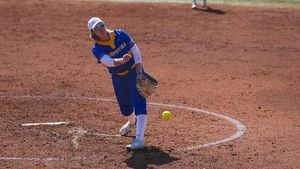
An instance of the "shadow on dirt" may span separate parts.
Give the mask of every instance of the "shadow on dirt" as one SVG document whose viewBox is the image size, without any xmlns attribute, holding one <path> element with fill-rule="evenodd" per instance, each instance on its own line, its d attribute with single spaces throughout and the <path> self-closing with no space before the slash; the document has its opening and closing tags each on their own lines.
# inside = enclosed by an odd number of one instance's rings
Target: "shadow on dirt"
<svg viewBox="0 0 300 169">
<path fill-rule="evenodd" d="M 144 169 L 149 168 L 149 164 L 157 165 L 161 165 L 170 163 L 174 161 L 179 160 L 178 158 L 172 157 L 167 153 L 163 151 L 156 147 L 150 146 L 149 147 L 145 147 L 144 149 L 134 151 L 130 151 L 130 157 L 128 158 L 124 161 L 127 165 L 128 167 L 136 169 Z"/>
<path fill-rule="evenodd" d="M 207 8 L 197 8 L 193 9 L 196 10 L 208 13 L 219 14 L 221 15 L 227 13 L 221 10 L 217 9 L 216 9 L 209 7 L 205 7 Z"/>
</svg>

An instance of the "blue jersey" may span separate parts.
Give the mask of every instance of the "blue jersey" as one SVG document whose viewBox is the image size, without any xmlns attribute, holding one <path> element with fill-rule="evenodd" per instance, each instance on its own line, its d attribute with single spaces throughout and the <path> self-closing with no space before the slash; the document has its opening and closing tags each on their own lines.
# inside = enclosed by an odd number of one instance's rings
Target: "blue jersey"
<svg viewBox="0 0 300 169">
<path fill-rule="evenodd" d="M 112 74 L 112 81 L 114 88 L 115 93 L 120 109 L 121 113 L 125 116 L 129 116 L 134 111 L 136 115 L 143 114 L 147 114 L 147 108 L 146 99 L 137 92 L 136 81 L 136 72 L 134 68 L 135 63 L 133 57 L 129 61 L 121 65 L 114 67 L 108 67 L 109 72 Z M 123 30 L 119 29 L 112 31 L 108 31 L 110 35 L 111 39 L 107 41 L 103 42 L 98 41 L 93 45 L 92 52 L 99 62 L 103 56 L 106 55 L 110 56 L 112 58 L 122 58 L 124 54 L 130 53 L 130 49 L 135 45 L 135 43 L 131 36 Z M 122 73 L 127 72 L 124 74 Z"/>
<path fill-rule="evenodd" d="M 135 43 L 131 36 L 128 33 L 121 29 L 117 29 L 113 31 L 108 31 L 110 34 L 111 39 L 109 41 L 101 42 L 97 41 L 94 45 L 92 49 L 93 55 L 97 58 L 98 62 L 104 55 L 108 55 L 112 58 L 121 58 L 126 54 L 130 52 L 131 47 L 133 47 Z M 132 68 L 134 64 L 134 60 L 132 57 L 128 62 L 119 66 L 113 67 L 108 67 L 109 72 L 112 74 L 123 72 Z"/>
</svg>

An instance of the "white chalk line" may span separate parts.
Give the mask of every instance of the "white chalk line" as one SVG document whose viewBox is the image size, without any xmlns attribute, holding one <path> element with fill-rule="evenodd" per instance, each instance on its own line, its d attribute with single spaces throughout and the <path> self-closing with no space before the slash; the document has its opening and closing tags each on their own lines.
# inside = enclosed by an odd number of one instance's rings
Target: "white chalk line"
<svg viewBox="0 0 300 169">
<path fill-rule="evenodd" d="M 116 135 L 108 134 L 94 133 L 87 133 L 87 135 L 92 135 L 102 137 L 123 137 L 119 134 L 114 134 Z"/>
<path fill-rule="evenodd" d="M 180 109 L 189 110 L 197 112 L 203 113 L 214 116 L 218 118 L 226 120 L 233 124 L 236 128 L 237 131 L 232 135 L 223 139 L 204 144 L 197 145 L 184 148 L 177 149 L 177 151 L 188 150 L 198 149 L 201 148 L 215 145 L 220 144 L 240 138 L 246 131 L 246 126 L 244 125 L 239 121 L 227 116 L 217 113 L 195 108 L 184 106 L 174 105 L 170 104 L 156 103 L 150 102 L 149 105 L 157 106 L 162 107 L 166 107 Z M 85 100 L 103 101 L 107 102 L 116 102 L 116 100 L 112 99 L 99 98 L 89 97 L 76 97 L 68 96 L 64 97 L 48 96 L 33 96 L 27 95 L 25 96 L 0 96 L 2 98 L 16 98 L 23 99 L 21 98 L 38 99 L 64 99 Z M 0 157 L 0 160 L 33 160 L 52 161 L 61 159 L 63 158 L 29 158 L 7 157 Z M 76 132 L 76 130 L 71 131 L 71 133 L 74 132 L 79 134 L 74 135 L 72 142 L 73 142 L 74 147 L 78 146 L 78 139 L 82 136 L 87 133 L 87 131 L 79 129 L 80 132 L 78 133 L 78 128 Z M 117 135 L 113 135 L 96 133 L 92 133 L 92 134 L 100 136 L 119 136 Z M 80 160 L 80 157 L 76 158 Z"/>
<path fill-rule="evenodd" d="M 89 157 L 38 157 L 34 158 L 36 157 L 31 158 L 25 157 L 26 158 L 22 157 L 0 157 L 0 160 L 4 160 L 8 161 L 12 160 L 13 161 L 55 161 L 72 160 L 84 160 L 89 158 L 90 159 L 97 158 L 98 156 L 93 157 L 91 156 Z"/>
<path fill-rule="evenodd" d="M 216 141 L 204 144 L 193 146 L 188 147 L 179 149 L 177 150 L 189 150 L 201 148 L 219 144 L 234 140 L 240 137 L 245 133 L 246 129 L 246 127 L 240 122 L 239 121 L 224 115 L 222 115 L 217 113 L 204 110 L 196 108 L 175 105 L 158 103 L 150 103 L 150 104 L 163 107 L 169 107 L 179 109 L 189 110 L 199 112 L 204 113 L 208 115 L 212 115 L 221 119 L 223 119 L 228 121 L 236 126 L 236 133 L 228 137 L 221 140 Z"/>
<path fill-rule="evenodd" d="M 0 157 L 0 160 L 13 160 L 17 161 L 15 160 L 22 161 L 57 161 L 63 159 L 61 158 L 54 158 L 50 157 L 44 158 L 32 158 L 16 157 Z"/>
<path fill-rule="evenodd" d="M 24 127 L 37 126 L 43 126 L 47 125 L 52 126 L 65 124 L 69 124 L 69 122 L 46 122 L 42 123 L 24 123 L 20 125 Z"/>
</svg>

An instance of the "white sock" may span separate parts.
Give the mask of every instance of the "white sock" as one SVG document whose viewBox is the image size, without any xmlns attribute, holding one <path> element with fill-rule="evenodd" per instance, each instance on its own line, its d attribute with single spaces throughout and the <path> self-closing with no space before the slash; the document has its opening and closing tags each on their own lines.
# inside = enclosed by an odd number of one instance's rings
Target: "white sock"
<svg viewBox="0 0 300 169">
<path fill-rule="evenodd" d="M 136 135 L 136 139 L 140 140 L 144 140 L 144 134 L 147 122 L 147 115 L 143 114 L 141 114 L 136 117 L 137 119 Z"/>
<path fill-rule="evenodd" d="M 192 5 L 196 5 L 196 0 L 192 0 Z"/>
<path fill-rule="evenodd" d="M 128 115 L 128 120 L 130 124 L 131 125 L 135 125 L 136 123 L 136 117 L 134 111 L 129 117 Z"/>
</svg>

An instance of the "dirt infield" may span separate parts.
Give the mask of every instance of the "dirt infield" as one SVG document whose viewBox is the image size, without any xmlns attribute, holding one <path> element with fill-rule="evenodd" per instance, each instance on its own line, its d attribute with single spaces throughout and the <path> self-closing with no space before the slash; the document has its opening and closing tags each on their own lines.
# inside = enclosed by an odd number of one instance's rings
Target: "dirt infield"
<svg viewBox="0 0 300 169">
<path fill-rule="evenodd" d="M 300 80 L 300 9 L 226 6 L 215 5 L 208 11 L 190 10 L 190 4 L 160 4 L 80 2 L 53 0 L 0 1 L 0 54 L 0 168 L 82 168 L 86 169 L 111 168 L 168 168 L 227 169 L 231 168 L 290 169 L 300 168 L 300 92 L 299 88 Z M 133 138 L 134 132 L 127 137 L 121 137 L 117 135 L 119 128 L 125 121 L 119 114 L 108 73 L 104 67 L 97 64 L 90 51 L 92 43 L 87 30 L 87 20 L 93 16 L 100 16 L 112 29 L 123 28 L 132 35 L 142 52 L 145 69 L 159 80 L 159 86 L 156 94 L 149 99 L 149 123 L 146 133 L 146 149 L 135 152 L 127 152 L 125 147 Z M 172 121 L 164 122 L 160 119 L 160 113 L 165 110 L 172 110 L 174 117 Z M 25 123 L 45 123 L 48 122 L 68 122 L 68 124 L 56 125 L 20 126 Z M 238 136 L 220 143 L 218 141 L 230 138 L 238 132 Z M 181 150 L 188 147 L 195 147 L 190 150 Z"/>
</svg>

